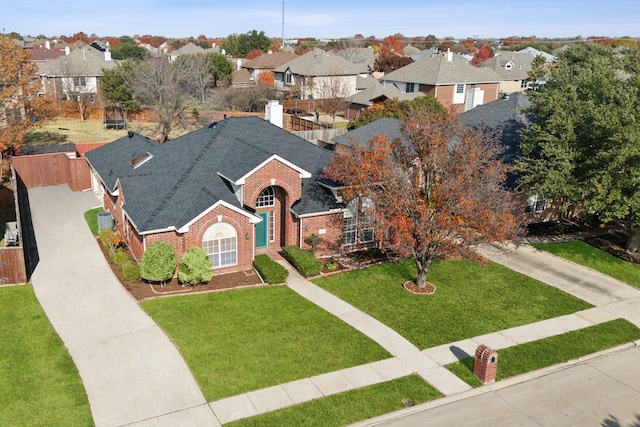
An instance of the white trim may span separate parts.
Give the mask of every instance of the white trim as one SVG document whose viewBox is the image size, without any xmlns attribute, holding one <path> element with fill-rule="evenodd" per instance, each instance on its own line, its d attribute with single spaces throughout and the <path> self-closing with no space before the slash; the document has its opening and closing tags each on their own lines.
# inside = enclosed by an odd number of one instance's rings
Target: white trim
<svg viewBox="0 0 640 427">
<path fill-rule="evenodd" d="M 303 214 L 296 214 L 290 207 L 290 212 L 294 214 L 297 218 L 308 218 L 312 217 L 319 216 L 334 214 L 344 212 L 348 210 L 349 209 L 344 208 L 330 209 L 332 210 L 317 213 Z"/>
<path fill-rule="evenodd" d="M 235 185 L 241 185 L 245 184 L 246 179 L 260 169 L 273 160 L 277 160 L 296 171 L 300 174 L 300 178 L 309 178 L 313 175 L 307 171 L 284 159 L 279 156 L 274 154 L 270 157 L 257 166 L 249 172 L 234 182 L 232 181 Z M 228 178 L 219 173 L 219 175 L 228 180 Z"/>
<path fill-rule="evenodd" d="M 246 211 L 242 209 L 232 205 L 224 201 L 218 201 L 210 207 L 195 217 L 190 221 L 177 230 L 180 233 L 185 233 L 189 231 L 190 226 L 197 221 L 217 207 L 222 206 L 227 208 L 233 211 L 241 214 L 247 217 L 252 224 L 256 224 L 262 221 L 261 218 Z"/>
</svg>

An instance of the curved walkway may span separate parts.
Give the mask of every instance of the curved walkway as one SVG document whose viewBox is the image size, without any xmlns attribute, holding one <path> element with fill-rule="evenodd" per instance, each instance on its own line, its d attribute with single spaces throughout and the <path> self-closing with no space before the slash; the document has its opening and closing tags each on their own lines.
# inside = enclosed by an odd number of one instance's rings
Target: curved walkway
<svg viewBox="0 0 640 427">
<path fill-rule="evenodd" d="M 471 405 L 479 405 L 489 411 L 500 411 L 500 398 L 494 406 L 477 396 L 508 384 L 533 379 L 537 373 L 474 390 L 442 366 L 473 354 L 478 345 L 485 344 L 497 350 L 622 317 L 640 327 L 640 290 L 589 269 L 526 246 L 480 246 L 479 251 L 489 259 L 563 290 L 594 305 L 591 309 L 421 351 L 392 329 L 305 279 L 287 263 L 282 263 L 290 272 L 287 284 L 292 290 L 341 319 L 379 344 L 391 354 L 391 358 L 218 400 L 207 404 L 192 375 L 173 343 L 130 297 L 114 277 L 82 218 L 84 212 L 100 203 L 92 192 L 74 193 L 66 185 L 28 190 L 40 261 L 31 277 L 35 293 L 46 314 L 70 352 L 85 386 L 95 424 L 99 426 L 137 426 L 166 425 L 213 426 L 334 394 L 416 373 L 444 394 L 451 397 L 407 409 L 413 413 L 447 404 L 451 400 L 473 395 Z M 383 417 L 385 421 L 405 415 L 406 411 Z"/>
<path fill-rule="evenodd" d="M 28 190 L 34 230 L 38 248 L 39 262 L 31 278 L 36 295 L 51 323 L 65 344 L 77 367 L 87 393 L 94 422 L 98 426 L 153 425 L 219 425 L 186 364 L 173 344 L 163 332 L 127 293 L 113 275 L 83 218 L 83 213 L 101 204 L 93 192 L 72 192 L 67 185 Z"/>
</svg>

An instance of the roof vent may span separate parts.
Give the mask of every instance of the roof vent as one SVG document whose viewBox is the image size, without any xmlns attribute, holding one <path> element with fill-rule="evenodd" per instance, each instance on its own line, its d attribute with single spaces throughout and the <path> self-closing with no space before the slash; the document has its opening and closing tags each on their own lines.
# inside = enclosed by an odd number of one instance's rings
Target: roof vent
<svg viewBox="0 0 640 427">
<path fill-rule="evenodd" d="M 145 153 L 137 156 L 130 162 L 130 166 L 134 169 L 138 168 L 139 167 L 146 162 L 152 158 L 153 156 L 151 153 L 147 152 Z"/>
<path fill-rule="evenodd" d="M 134 133 L 133 131 L 128 131 L 127 135 L 129 136 L 127 137 L 131 139 L 132 137 L 133 139 Z"/>
<path fill-rule="evenodd" d="M 216 127 L 218 123 L 217 122 L 214 122 L 210 123 L 207 127 L 208 130 L 212 129 Z"/>
</svg>

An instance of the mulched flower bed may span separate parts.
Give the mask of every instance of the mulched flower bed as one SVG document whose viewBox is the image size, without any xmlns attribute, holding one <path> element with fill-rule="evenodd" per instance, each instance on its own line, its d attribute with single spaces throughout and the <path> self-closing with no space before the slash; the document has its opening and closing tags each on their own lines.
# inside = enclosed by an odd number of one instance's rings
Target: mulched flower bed
<svg viewBox="0 0 640 427">
<path fill-rule="evenodd" d="M 175 277 L 164 285 L 157 283 L 150 283 L 141 279 L 130 281 L 126 281 L 122 276 L 121 267 L 114 263 L 107 251 L 98 238 L 95 243 L 98 244 L 102 251 L 115 276 L 120 282 L 125 290 L 138 302 L 143 300 L 161 297 L 219 291 L 236 288 L 256 286 L 266 286 L 261 280 L 254 270 L 218 275 L 214 275 L 210 282 L 192 286 L 182 286 Z"/>
<path fill-rule="evenodd" d="M 425 288 L 418 287 L 414 281 L 408 281 L 403 284 L 404 289 L 414 294 L 419 295 L 423 295 L 427 296 L 432 295 L 436 292 L 436 288 L 432 283 L 427 282 Z"/>
</svg>

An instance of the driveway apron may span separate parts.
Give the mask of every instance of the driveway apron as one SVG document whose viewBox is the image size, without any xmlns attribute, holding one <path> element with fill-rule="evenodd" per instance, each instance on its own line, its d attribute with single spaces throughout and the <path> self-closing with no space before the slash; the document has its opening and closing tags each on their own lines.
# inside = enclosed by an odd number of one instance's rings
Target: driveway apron
<svg viewBox="0 0 640 427">
<path fill-rule="evenodd" d="M 37 297 L 53 326 L 65 344 L 76 365 L 88 396 L 94 422 L 97 426 L 147 425 L 219 425 L 186 364 L 174 345 L 163 332 L 124 290 L 111 271 L 97 243 L 91 234 L 83 217 L 84 212 L 101 204 L 93 192 L 73 192 L 65 185 L 29 190 L 29 201 L 38 250 L 39 261 L 32 275 L 32 282 Z"/>
</svg>

